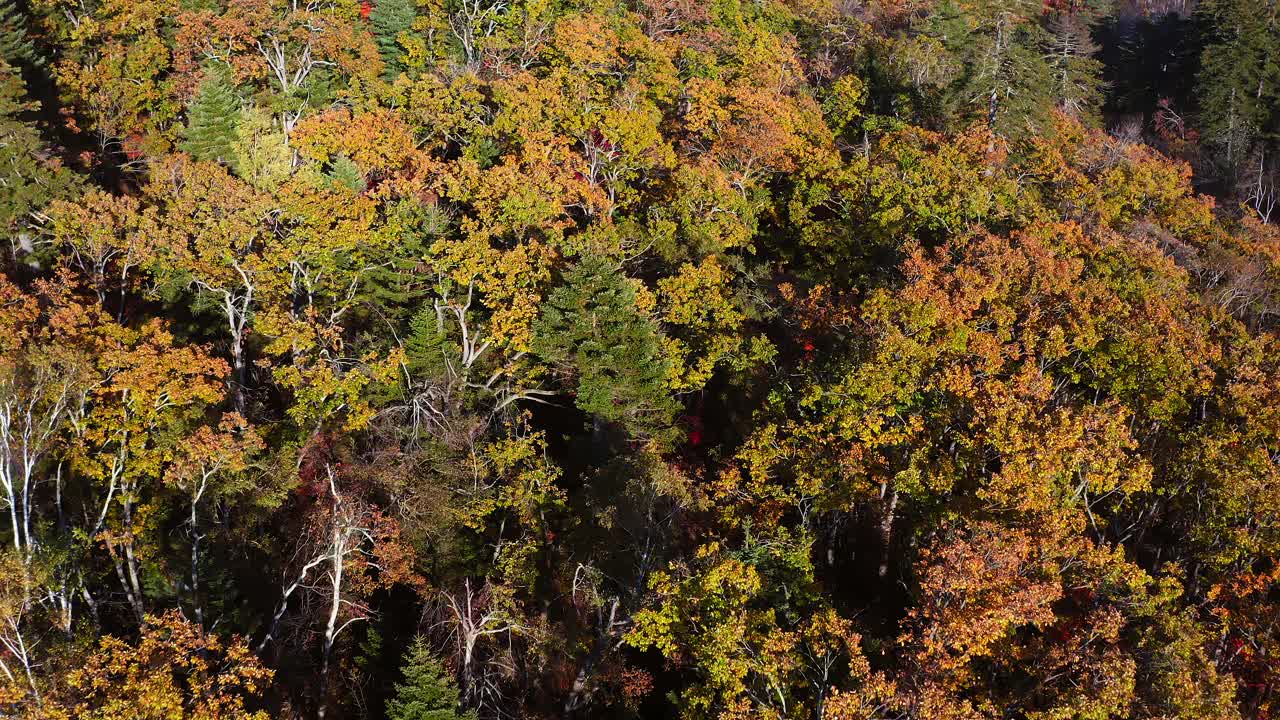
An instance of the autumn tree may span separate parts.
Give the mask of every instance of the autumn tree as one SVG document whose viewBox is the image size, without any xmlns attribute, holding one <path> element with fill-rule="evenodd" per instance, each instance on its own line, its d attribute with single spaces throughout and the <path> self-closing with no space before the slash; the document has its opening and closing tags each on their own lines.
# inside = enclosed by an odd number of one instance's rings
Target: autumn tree
<svg viewBox="0 0 1280 720">
<path fill-rule="evenodd" d="M 1280 473 L 1280 242 L 1275 144 L 1275 3 L 1244 0 L 1156 0 L 1116 9 L 1101 0 L 716 0 L 566 3 L 525 0 L 0 0 L 0 209 L 12 247 L 0 274 L 0 711 L 18 717 L 604 717 L 1109 720 L 1262 720 L 1280 711 Z"/>
<path fill-rule="evenodd" d="M 145 614 L 145 590 L 142 580 L 143 545 L 149 530 L 147 523 L 160 481 L 162 463 L 191 413 L 223 400 L 227 366 L 202 347 L 175 345 L 174 338 L 157 320 L 135 329 L 106 324 L 102 331 L 100 367 L 108 380 L 94 388 L 93 404 L 78 426 L 71 461 L 77 472 L 91 483 L 90 507 L 86 508 L 87 526 L 81 530 L 105 547 L 128 603 L 139 622 Z"/>
<path fill-rule="evenodd" d="M 165 482 L 183 493 L 188 503 L 185 522 L 190 542 L 190 597 L 197 627 L 205 627 L 205 606 L 201 584 L 202 544 L 209 532 L 205 518 L 217 507 L 225 508 L 249 495 L 251 490 L 265 490 L 260 486 L 254 485 L 248 471 L 255 455 L 263 450 L 264 443 L 257 431 L 248 425 L 241 416 L 232 415 L 223 418 L 216 428 L 203 426 L 183 441 L 176 458 L 165 472 Z M 262 502 L 266 497 L 249 498 L 253 502 Z"/>
<path fill-rule="evenodd" d="M 143 5 L 120 0 L 84 5 L 63 3 L 59 0 L 38 0 L 32 5 L 42 14 L 51 42 L 62 51 L 53 69 L 64 97 L 81 109 L 90 130 L 95 131 L 101 150 L 121 155 L 123 164 L 130 167 L 172 149 L 179 128 L 177 117 L 181 106 L 170 71 L 174 55 L 164 36 L 166 18 L 174 16 L 178 3 L 169 0 Z"/>
<path fill-rule="evenodd" d="M 176 14 L 178 28 L 174 68 L 190 81 L 200 67 L 211 61 L 228 66 L 233 84 L 243 87 L 248 99 L 274 114 L 276 126 L 287 136 L 304 116 L 333 98 L 333 78 L 368 80 L 382 75 L 382 62 L 372 38 L 351 22 L 358 11 L 353 2 L 327 2 L 298 5 L 260 0 L 231 3 L 224 13 L 203 7 Z"/>
<path fill-rule="evenodd" d="M 99 719 L 122 717 L 147 718 L 196 717 L 235 720 L 262 720 L 269 716 L 263 711 L 251 711 L 245 706 L 267 690 L 274 672 L 262 666 L 239 637 L 224 640 L 186 621 L 176 612 L 146 618 L 139 641 L 134 645 L 110 636 L 104 637 L 86 658 L 85 664 L 67 677 L 69 696 L 61 704 L 76 717 Z"/>
<path fill-rule="evenodd" d="M 155 247 L 145 225 L 154 216 L 133 197 L 118 196 L 98 191 L 90 191 L 74 202 L 56 201 L 48 208 L 53 240 L 62 257 L 62 263 L 74 270 L 95 296 L 99 305 L 122 322 L 131 296 L 140 289 L 146 269 L 154 259 Z"/>
<path fill-rule="evenodd" d="M 7 340 L 0 364 L 0 486 L 9 521 L 6 534 L 13 550 L 6 556 L 7 580 L 13 591 L 6 620 L 8 644 L 25 662 L 35 662 L 21 638 L 31 629 L 23 623 L 40 597 L 48 604 L 52 624 L 68 636 L 72 633 L 75 597 L 79 589 L 72 562 L 64 556 L 66 539 L 51 531 L 51 521 L 63 521 L 72 510 L 61 468 L 65 462 L 63 439 L 82 421 L 91 397 L 105 377 L 95 362 L 101 347 L 94 322 L 102 316 L 78 301 L 64 288 L 42 283 L 37 294 L 29 295 L 7 282 L 1 284 L 4 301 L 3 327 Z"/>
<path fill-rule="evenodd" d="M 244 410 L 249 368 L 246 343 L 252 318 L 265 285 L 270 283 L 278 267 L 264 257 L 271 236 L 264 225 L 271 208 L 268 200 L 215 164 L 176 160 L 168 174 L 158 174 L 150 192 L 161 204 L 154 232 L 158 240 L 156 271 L 162 278 L 180 286 L 186 284 L 208 299 L 222 319 L 230 339 L 233 391 L 237 410 Z M 217 205 L 204 202 L 217 197 Z"/>
</svg>

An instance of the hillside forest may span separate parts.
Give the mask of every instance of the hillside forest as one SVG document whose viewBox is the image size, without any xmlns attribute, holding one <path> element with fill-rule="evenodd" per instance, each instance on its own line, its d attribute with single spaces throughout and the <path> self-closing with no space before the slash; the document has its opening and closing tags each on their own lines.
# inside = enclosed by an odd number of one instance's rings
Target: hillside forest
<svg viewBox="0 0 1280 720">
<path fill-rule="evenodd" d="M 1275 0 L 212 0 L 0 0 L 0 374 L 0 717 L 24 720 L 805 720 L 1274 720 L 1280 717 L 1280 4 Z"/>
</svg>

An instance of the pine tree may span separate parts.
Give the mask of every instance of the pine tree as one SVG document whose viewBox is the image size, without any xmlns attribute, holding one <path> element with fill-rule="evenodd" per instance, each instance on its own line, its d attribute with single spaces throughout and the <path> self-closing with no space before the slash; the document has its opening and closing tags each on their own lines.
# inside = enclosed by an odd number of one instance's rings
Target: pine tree
<svg viewBox="0 0 1280 720">
<path fill-rule="evenodd" d="M 1104 99 L 1103 64 L 1094 57 L 1100 48 L 1091 38 L 1092 26 L 1088 17 L 1080 13 L 1058 13 L 1049 20 L 1048 29 L 1051 37 L 1048 56 L 1053 78 L 1053 94 L 1060 108 L 1065 112 L 1077 118 L 1092 120 L 1096 117 Z"/>
<path fill-rule="evenodd" d="M 448 230 L 451 218 L 439 205 L 421 203 L 413 199 L 404 199 L 388 207 L 388 222 L 406 229 L 392 251 L 367 269 L 362 289 L 369 302 L 374 303 L 388 319 L 410 319 L 410 333 L 406 339 L 407 363 L 415 374 L 424 370 L 431 376 L 442 370 L 445 356 L 442 345 L 447 342 L 447 332 L 438 330 L 434 304 L 425 300 L 434 284 L 421 271 L 422 258 L 429 255 L 429 246 Z"/>
<path fill-rule="evenodd" d="M 36 106 L 29 99 L 26 87 L 18 70 L 0 59 L 0 230 L 12 231 L 21 226 L 31 213 L 53 200 L 73 196 L 78 178 L 49 156 L 38 129 L 22 117 Z M 19 230 L 19 245 L 24 243 Z"/>
<path fill-rule="evenodd" d="M 355 193 L 363 192 L 367 187 L 365 176 L 356 163 L 344 155 L 338 155 L 330 164 L 328 176 L 332 182 Z"/>
<path fill-rule="evenodd" d="M 17 7 L 16 0 L 0 0 L 0 58 L 11 64 L 33 67 L 40 66 L 43 62 L 26 33 L 27 19 L 21 9 Z"/>
<path fill-rule="evenodd" d="M 674 403 L 667 393 L 665 382 L 669 368 L 661 349 L 661 341 L 655 324 L 638 310 L 636 291 L 631 282 L 602 257 L 586 257 L 569 271 L 564 284 L 552 292 L 535 327 L 534 351 L 557 366 L 576 371 L 578 377 L 576 406 L 598 420 L 623 423 L 630 431 L 647 434 L 669 424 L 675 409 Z"/>
<path fill-rule="evenodd" d="M 1223 149 L 1228 163 L 1235 163 L 1246 157 L 1259 139 L 1274 139 L 1280 136 L 1280 19 L 1269 0 L 1210 0 L 1198 8 L 1203 24 L 1210 29 L 1211 38 L 1201 57 L 1200 88 L 1198 94 L 1202 115 L 1201 120 L 1208 138 Z"/>
<path fill-rule="evenodd" d="M 1010 136 L 1021 136 L 1043 124 L 1054 104 L 1052 70 L 1045 56 L 1050 37 L 1038 21 L 1043 4 L 1032 0 L 985 0 L 964 4 L 943 0 L 924 23 L 922 29 L 924 35 L 937 39 L 963 69 L 947 91 L 947 116 L 953 115 L 965 122 L 986 121 L 999 133 Z"/>
<path fill-rule="evenodd" d="M 386 65 L 388 77 L 394 77 L 404 70 L 401 58 L 402 50 L 398 40 L 399 35 L 411 29 L 417 13 L 415 0 L 379 0 L 370 13 L 370 19 L 376 43 Z"/>
<path fill-rule="evenodd" d="M 234 145 L 237 137 L 240 103 L 226 69 L 219 66 L 213 66 L 208 71 L 188 109 L 188 122 L 181 145 L 183 150 L 199 160 L 216 161 L 234 165 L 235 154 Z"/>
<path fill-rule="evenodd" d="M 386 711 L 389 720 L 474 720 L 474 713 L 458 713 L 459 691 L 439 661 L 433 656 L 423 637 L 418 637 L 409 649 L 402 671 L 406 682 L 395 684 L 395 698 L 388 701 Z"/>
</svg>

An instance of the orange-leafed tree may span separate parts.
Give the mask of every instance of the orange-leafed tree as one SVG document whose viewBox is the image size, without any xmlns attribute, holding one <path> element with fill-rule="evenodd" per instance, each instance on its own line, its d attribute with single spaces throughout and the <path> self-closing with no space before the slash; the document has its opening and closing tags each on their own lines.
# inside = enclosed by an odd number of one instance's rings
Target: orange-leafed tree
<svg viewBox="0 0 1280 720">
<path fill-rule="evenodd" d="M 239 638 L 224 639 L 207 632 L 172 611 L 159 616 L 147 616 L 135 644 L 110 636 L 104 637 L 67 679 L 69 698 L 62 701 L 63 717 L 103 720 L 131 717 L 140 720 L 266 720 L 269 716 L 264 710 L 251 710 L 252 703 L 270 687 L 274 672 L 264 667 Z"/>
</svg>

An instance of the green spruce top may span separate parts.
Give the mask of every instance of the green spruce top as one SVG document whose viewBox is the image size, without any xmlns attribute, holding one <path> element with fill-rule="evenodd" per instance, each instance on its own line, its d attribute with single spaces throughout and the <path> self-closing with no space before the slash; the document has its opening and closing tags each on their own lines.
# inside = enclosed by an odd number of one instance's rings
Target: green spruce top
<svg viewBox="0 0 1280 720">
<path fill-rule="evenodd" d="M 208 70 L 188 108 L 188 121 L 180 148 L 199 160 L 221 162 L 234 165 L 234 145 L 240 109 L 240 102 L 226 68 L 220 65 L 212 65 Z"/>
<path fill-rule="evenodd" d="M 395 697 L 387 702 L 387 717 L 391 720 L 474 720 L 474 713 L 458 713 L 459 691 L 439 660 L 435 658 L 423 637 L 417 637 L 409 649 L 402 670 L 405 682 L 395 684 Z"/>
</svg>

